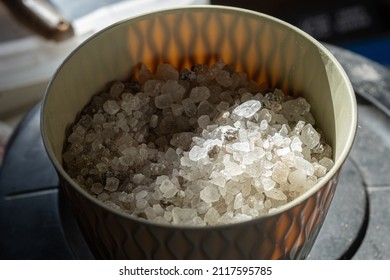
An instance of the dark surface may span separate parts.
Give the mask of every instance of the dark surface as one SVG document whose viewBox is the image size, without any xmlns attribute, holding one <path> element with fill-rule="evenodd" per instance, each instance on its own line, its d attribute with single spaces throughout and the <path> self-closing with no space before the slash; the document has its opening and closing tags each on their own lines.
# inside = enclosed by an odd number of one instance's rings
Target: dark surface
<svg viewBox="0 0 390 280">
<path fill-rule="evenodd" d="M 43 147 L 39 126 L 39 104 L 22 121 L 9 143 L 0 174 L 0 259 L 89 259 L 93 258 L 65 201 L 58 188 L 58 179 Z M 310 254 L 308 259 L 390 259 L 390 237 L 388 233 L 390 229 L 389 211 L 390 193 L 390 163 L 388 159 L 390 154 L 390 144 L 388 140 L 390 132 L 388 111 L 384 110 L 384 105 L 379 108 L 363 100 L 359 100 L 359 126 L 356 139 L 349 158 L 344 166 L 336 193 L 324 225 Z M 389 88 L 389 71 L 378 65 L 348 52 L 329 46 L 328 47 L 339 59 L 350 76 L 356 92 L 360 95 L 367 97 L 367 91 L 379 93 L 373 96 L 382 98 L 381 103 L 389 102 L 390 95 L 381 89 Z M 360 79 L 351 75 L 359 72 L 362 67 L 371 73 L 369 81 L 366 74 Z"/>
</svg>

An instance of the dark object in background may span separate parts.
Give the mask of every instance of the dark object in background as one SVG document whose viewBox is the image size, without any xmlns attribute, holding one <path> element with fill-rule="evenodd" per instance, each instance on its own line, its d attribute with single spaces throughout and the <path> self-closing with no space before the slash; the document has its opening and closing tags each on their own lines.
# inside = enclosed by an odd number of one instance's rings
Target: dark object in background
<svg viewBox="0 0 390 280">
<path fill-rule="evenodd" d="M 15 18 L 24 26 L 48 40 L 61 41 L 65 40 L 73 36 L 74 32 L 71 23 L 64 17 L 51 5 L 47 1 L 31 0 L 27 1 L 19 0 L 2 0 L 2 1 Z"/>
</svg>

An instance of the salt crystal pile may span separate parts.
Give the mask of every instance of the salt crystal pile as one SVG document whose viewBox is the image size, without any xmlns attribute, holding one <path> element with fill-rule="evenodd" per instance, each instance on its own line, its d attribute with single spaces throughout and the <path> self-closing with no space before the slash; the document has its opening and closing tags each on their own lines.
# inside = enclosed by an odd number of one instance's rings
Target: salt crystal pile
<svg viewBox="0 0 390 280">
<path fill-rule="evenodd" d="M 264 91 L 253 81 L 248 81 L 245 74 L 235 72 L 221 61 L 211 66 L 197 65 L 180 73 L 169 64 L 159 65 L 155 76 L 143 65 L 140 70 L 138 81 L 114 82 L 109 89 L 93 97 L 72 128 L 63 155 L 64 166 L 71 177 L 91 195 L 113 208 L 133 216 L 159 223 L 199 226 L 227 224 L 246 221 L 274 211 L 307 191 L 319 181 L 333 165 L 331 147 L 325 143 L 321 132 L 316 130 L 314 119 L 310 112 L 310 104 L 302 97 L 293 99 L 284 95 L 282 90 Z"/>
</svg>

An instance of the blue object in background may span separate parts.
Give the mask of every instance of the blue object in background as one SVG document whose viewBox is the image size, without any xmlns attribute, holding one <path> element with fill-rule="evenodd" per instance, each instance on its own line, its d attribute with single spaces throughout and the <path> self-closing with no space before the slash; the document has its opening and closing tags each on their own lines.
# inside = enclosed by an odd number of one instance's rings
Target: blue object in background
<svg viewBox="0 0 390 280">
<path fill-rule="evenodd" d="M 353 42 L 341 45 L 343 47 L 347 49 L 357 53 L 368 58 L 384 65 L 390 68 L 390 35 L 388 36 L 374 38 Z"/>
</svg>

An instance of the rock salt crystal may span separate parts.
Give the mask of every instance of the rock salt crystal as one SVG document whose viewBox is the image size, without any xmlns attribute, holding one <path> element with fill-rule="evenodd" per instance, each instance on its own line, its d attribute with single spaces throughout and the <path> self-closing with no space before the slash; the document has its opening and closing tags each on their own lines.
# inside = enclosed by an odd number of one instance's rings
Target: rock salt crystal
<svg viewBox="0 0 390 280">
<path fill-rule="evenodd" d="M 228 224 L 247 221 L 262 215 L 276 211 L 278 207 L 291 201 L 315 185 L 333 166 L 331 146 L 326 144 L 314 127 L 314 119 L 310 112 L 310 104 L 303 98 L 286 98 L 281 90 L 265 91 L 267 86 L 259 86 L 253 81 L 247 81 L 246 74 L 233 72 L 220 61 L 213 66 L 197 65 L 180 73 L 169 64 L 161 64 L 154 75 L 143 65 L 140 70 L 139 81 L 114 82 L 108 92 L 93 97 L 91 102 L 81 114 L 67 138 L 67 145 L 63 155 L 64 165 L 72 177 L 92 195 L 114 209 L 157 223 L 197 226 Z"/>
</svg>

